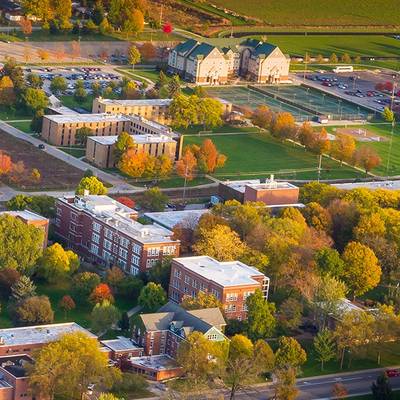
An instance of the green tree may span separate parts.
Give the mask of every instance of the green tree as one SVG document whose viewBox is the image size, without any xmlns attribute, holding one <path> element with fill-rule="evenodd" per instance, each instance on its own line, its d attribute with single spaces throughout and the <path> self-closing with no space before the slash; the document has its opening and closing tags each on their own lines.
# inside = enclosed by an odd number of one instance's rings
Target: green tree
<svg viewBox="0 0 400 400">
<path fill-rule="evenodd" d="M 198 122 L 208 129 L 217 127 L 223 125 L 222 115 L 223 117 L 223 107 L 220 101 L 216 99 L 207 97 L 203 98 L 199 98 L 197 108 Z"/>
<path fill-rule="evenodd" d="M 26 78 L 28 83 L 29 83 L 30 87 L 37 89 L 42 89 L 43 85 L 43 80 L 38 74 L 30 73 L 29 73 Z"/>
<path fill-rule="evenodd" d="M 174 75 L 170 80 L 167 85 L 168 94 L 170 98 L 174 98 L 176 96 L 181 93 L 181 84 L 180 79 L 178 75 Z"/>
<path fill-rule="evenodd" d="M 121 372 L 116 368 L 108 366 L 108 355 L 102 351 L 96 338 L 91 337 L 82 332 L 66 333 L 57 340 L 45 345 L 34 353 L 35 362 L 29 367 L 28 372 L 30 387 L 35 396 L 46 396 L 46 398 L 54 399 L 55 397 L 73 399 L 81 399 L 86 391 L 89 384 L 98 384 L 106 389 L 110 387 L 117 381 L 121 379 Z M 68 376 L 66 377 L 65 371 L 68 371 Z"/>
<path fill-rule="evenodd" d="M 393 111 L 388 107 L 385 107 L 382 113 L 382 118 L 387 122 L 393 122 L 395 119 L 395 115 Z"/>
<path fill-rule="evenodd" d="M 42 248 L 44 237 L 43 231 L 31 225 L 26 224 L 19 219 L 8 215 L 0 215 L 0 269 L 5 267 L 17 269 L 20 273 L 31 273 L 42 252 Z"/>
<path fill-rule="evenodd" d="M 19 194 L 7 201 L 6 206 L 8 210 L 23 210 L 27 208 L 28 208 L 32 201 L 32 197 L 23 194 Z"/>
<path fill-rule="evenodd" d="M 336 346 L 335 339 L 333 333 L 329 330 L 325 328 L 320 331 L 314 339 L 313 343 L 315 351 L 317 355 L 317 360 L 321 362 L 321 371 L 325 370 L 324 369 L 324 363 L 329 361 L 335 358 L 336 354 Z"/>
<path fill-rule="evenodd" d="M 383 373 L 377 377 L 376 382 L 373 382 L 371 387 L 372 395 L 374 400 L 391 400 L 393 397 L 392 391 L 392 387 L 389 381 L 387 374 L 385 372 Z"/>
<path fill-rule="evenodd" d="M 104 195 L 107 193 L 107 189 L 104 185 L 99 179 L 94 176 L 90 176 L 92 177 L 86 177 L 82 178 L 77 187 L 76 192 L 77 195 L 84 195 L 85 190 L 86 190 L 92 195 Z"/>
<path fill-rule="evenodd" d="M 150 312 L 154 312 L 167 302 L 167 297 L 166 293 L 160 284 L 155 284 L 154 282 L 150 282 L 145 286 L 143 287 L 140 293 L 138 300 L 138 304 L 143 307 L 144 310 Z"/>
<path fill-rule="evenodd" d="M 101 303 L 97 303 L 94 307 L 91 314 L 91 320 L 92 324 L 91 325 L 93 330 L 98 333 L 103 333 L 110 329 L 118 322 L 121 317 L 121 314 L 117 308 L 107 300 L 105 300 Z"/>
<path fill-rule="evenodd" d="M 79 79 L 75 85 L 74 96 L 74 98 L 77 102 L 81 104 L 86 100 L 87 94 L 87 93 L 80 80 Z"/>
<path fill-rule="evenodd" d="M 138 374 L 134 373 L 124 372 L 122 375 L 122 380 L 115 383 L 112 387 L 112 392 L 119 396 L 123 396 L 123 398 L 126 398 L 127 394 L 135 396 L 139 393 L 146 391 L 148 384 L 146 378 Z"/>
<path fill-rule="evenodd" d="M 345 249 L 342 256 L 345 266 L 343 277 L 344 281 L 352 292 L 354 297 L 361 295 L 377 286 L 379 284 L 382 272 L 381 268 L 378 263 L 378 260 L 372 250 L 368 247 L 358 242 L 350 242 Z"/>
<path fill-rule="evenodd" d="M 135 143 L 134 144 L 134 140 L 130 134 L 126 132 L 121 132 L 118 136 L 116 143 L 115 141 L 114 152 L 114 157 L 117 163 L 120 159 L 123 154 L 130 148 L 134 147 Z"/>
<path fill-rule="evenodd" d="M 288 298 L 283 302 L 279 308 L 278 319 L 278 323 L 280 328 L 286 333 L 292 331 L 296 329 L 301 325 L 303 309 L 303 306 L 301 302 L 294 298 Z"/>
<path fill-rule="evenodd" d="M 27 88 L 22 97 L 25 104 L 28 109 L 34 114 L 39 111 L 43 111 L 48 106 L 49 102 L 48 98 L 45 92 L 41 89 Z"/>
<path fill-rule="evenodd" d="M 142 280 L 137 277 L 133 276 L 127 276 L 119 283 L 117 288 L 118 292 L 119 295 L 134 302 L 137 300 L 144 285 Z"/>
<path fill-rule="evenodd" d="M 85 127 L 85 126 L 78 129 L 77 129 L 75 137 L 76 143 L 79 145 L 86 146 L 87 141 L 88 137 L 94 135 L 94 132 L 89 127 Z"/>
<path fill-rule="evenodd" d="M 95 273 L 91 272 L 84 272 L 74 275 L 72 281 L 72 293 L 74 298 L 76 302 L 83 303 L 88 301 L 89 296 L 95 288 L 100 284 L 101 280 L 99 275 Z"/>
<path fill-rule="evenodd" d="M 154 187 L 145 191 L 142 198 L 141 205 L 145 208 L 149 210 L 156 211 L 163 211 L 167 202 L 168 202 L 168 196 L 161 191 L 158 187 Z"/>
<path fill-rule="evenodd" d="M 283 369 L 279 369 L 275 371 L 275 378 L 276 380 L 274 386 L 275 400 L 294 400 L 298 394 L 298 390 L 296 386 L 296 368 L 285 368 Z"/>
<path fill-rule="evenodd" d="M 278 349 L 275 354 L 275 364 L 277 368 L 297 368 L 306 362 L 307 358 L 307 354 L 300 344 L 295 338 L 283 336 L 279 338 L 279 345 Z"/>
<path fill-rule="evenodd" d="M 132 69 L 134 69 L 134 66 L 138 63 L 139 63 L 141 59 L 141 55 L 139 51 L 135 45 L 133 44 L 131 44 L 128 50 L 128 63 L 132 65 Z"/>
<path fill-rule="evenodd" d="M 11 300 L 12 300 L 17 303 L 23 301 L 24 299 L 32 297 L 36 295 L 36 287 L 29 277 L 22 275 L 11 287 Z"/>
<path fill-rule="evenodd" d="M 341 62 L 347 64 L 351 64 L 352 60 L 349 54 L 348 53 L 344 53 L 341 58 Z"/>
<path fill-rule="evenodd" d="M 93 82 L 91 85 L 92 93 L 94 98 L 96 98 L 100 96 L 102 92 L 102 88 L 99 82 Z"/>
<path fill-rule="evenodd" d="M 54 283 L 65 278 L 75 272 L 79 267 L 80 263 L 78 255 L 70 250 L 65 250 L 59 243 L 55 243 L 44 250 L 43 255 L 38 261 L 38 274 L 49 282 Z"/>
<path fill-rule="evenodd" d="M 164 256 L 161 260 L 157 260 L 157 261 L 148 272 L 149 281 L 154 282 L 161 285 L 164 289 L 164 290 L 168 291 L 171 271 L 171 257 Z"/>
<path fill-rule="evenodd" d="M 344 263 L 340 256 L 339 252 L 335 249 L 325 247 L 315 252 L 315 260 L 317 263 L 318 268 L 320 273 L 325 275 L 328 274 L 335 277 L 339 278 L 343 275 L 344 271 Z"/>
<path fill-rule="evenodd" d="M 51 304 L 47 296 L 34 296 L 26 298 L 16 305 L 14 318 L 15 318 L 17 324 L 22 325 L 31 325 L 48 324 L 53 322 L 54 318 L 54 313 L 51 307 Z"/>
<path fill-rule="evenodd" d="M 270 303 L 266 301 L 261 290 L 258 289 L 246 299 L 248 328 L 249 337 L 253 340 L 260 339 L 264 339 L 273 335 L 275 331 L 276 327 L 275 311 L 276 311 L 274 303 Z"/>
<path fill-rule="evenodd" d="M 197 96 L 191 96 L 189 97 L 182 94 L 177 94 L 173 99 L 170 105 L 169 110 L 169 114 L 172 120 L 172 125 L 178 128 L 180 127 L 187 128 L 189 125 L 198 123 L 197 105 L 198 101 Z"/>
<path fill-rule="evenodd" d="M 57 1 L 53 3 L 55 19 L 60 30 L 68 30 L 72 28 L 72 23 L 71 25 L 70 19 L 72 15 L 72 4 L 71 0 L 57 0 Z"/>
<path fill-rule="evenodd" d="M 122 400 L 110 393 L 101 393 L 98 398 L 98 400 Z"/>
<path fill-rule="evenodd" d="M 338 58 L 336 54 L 334 53 L 333 52 L 329 58 L 329 63 L 333 64 L 337 64 L 338 62 Z"/>
</svg>

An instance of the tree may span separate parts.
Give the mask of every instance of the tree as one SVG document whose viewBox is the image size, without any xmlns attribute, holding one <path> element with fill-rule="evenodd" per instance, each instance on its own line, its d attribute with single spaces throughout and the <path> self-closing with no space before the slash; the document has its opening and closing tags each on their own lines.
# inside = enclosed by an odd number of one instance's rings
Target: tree
<svg viewBox="0 0 400 400">
<path fill-rule="evenodd" d="M 348 53 L 344 53 L 341 58 L 341 62 L 346 64 L 350 64 L 352 61 L 352 60 L 349 54 Z"/>
<path fill-rule="evenodd" d="M 18 303 L 15 309 L 15 319 L 18 324 L 23 326 L 26 325 L 33 325 L 48 324 L 53 322 L 54 318 L 54 313 L 51 307 L 51 304 L 47 296 L 32 296 L 25 299 Z"/>
<path fill-rule="evenodd" d="M 148 386 L 146 378 L 136 373 L 124 372 L 122 375 L 122 380 L 115 383 L 112 387 L 112 392 L 119 396 L 125 397 L 127 395 L 134 395 L 142 392 L 146 390 Z M 124 399 L 119 399 L 122 400 Z"/>
<path fill-rule="evenodd" d="M 185 148 L 185 150 L 183 156 L 176 163 L 176 170 L 177 174 L 186 180 L 192 180 L 194 177 L 194 173 L 196 169 L 197 165 L 197 160 L 190 148 Z"/>
<path fill-rule="evenodd" d="M 77 195 L 84 195 L 86 189 L 91 195 L 103 195 L 107 193 L 107 189 L 104 185 L 99 179 L 94 176 L 90 176 L 92 177 L 86 177 L 82 178 L 77 187 L 76 192 Z"/>
<path fill-rule="evenodd" d="M 286 333 L 296 329 L 301 325 L 303 309 L 303 305 L 299 301 L 294 298 L 287 298 L 281 305 L 279 309 L 278 320 L 279 327 Z"/>
<path fill-rule="evenodd" d="M 112 292 L 109 286 L 105 283 L 99 283 L 93 290 L 89 297 L 90 302 L 94 304 L 101 303 L 105 301 L 109 301 L 110 303 L 114 303 L 114 298 L 112 294 Z"/>
<path fill-rule="evenodd" d="M 30 179 L 34 182 L 38 182 L 37 183 L 41 181 L 41 174 L 39 170 L 35 168 L 33 168 L 30 175 Z"/>
<path fill-rule="evenodd" d="M 61 299 L 59 303 L 59 305 L 60 309 L 64 311 L 64 317 L 66 320 L 67 314 L 68 312 L 76 308 L 76 305 L 74 301 L 71 296 L 67 295 L 64 295 Z"/>
<path fill-rule="evenodd" d="M 11 294 L 11 287 L 19 280 L 21 276 L 19 272 L 15 269 L 11 268 L 3 268 L 1 269 L 0 270 L 0 297 L 2 297 L 6 299 L 8 299 Z"/>
<path fill-rule="evenodd" d="M 358 242 L 350 242 L 345 249 L 342 256 L 345 266 L 343 277 L 344 281 L 352 292 L 354 297 L 361 295 L 377 286 L 379 284 L 382 272 L 377 259 L 373 251 L 368 247 Z"/>
<path fill-rule="evenodd" d="M 5 75 L 0 79 L 0 104 L 6 106 L 10 106 L 14 104 L 16 100 L 16 94 L 15 96 L 14 86 L 13 82 L 9 76 Z"/>
<path fill-rule="evenodd" d="M 58 0 L 58 1 L 54 3 L 54 14 L 57 25 L 61 30 L 66 30 L 71 29 L 72 25 L 70 22 L 70 19 L 72 15 L 72 5 L 71 0 Z"/>
<path fill-rule="evenodd" d="M 123 312 L 120 320 L 118 323 L 119 328 L 123 331 L 129 331 L 130 327 L 130 320 L 128 315 L 127 312 Z"/>
<path fill-rule="evenodd" d="M 118 285 L 118 295 L 132 301 L 136 301 L 139 296 L 140 292 L 144 285 L 142 280 L 135 276 L 127 276 L 126 278 L 121 281 Z"/>
<path fill-rule="evenodd" d="M 276 400 L 295 400 L 298 394 L 298 390 L 296 386 L 296 368 L 286 368 L 284 369 L 279 369 L 275 371 L 275 378 L 276 380 L 274 386 L 274 392 Z"/>
<path fill-rule="evenodd" d="M 30 19 L 26 17 L 21 17 L 21 18 L 18 22 L 18 24 L 21 28 L 21 30 L 26 37 L 32 33 L 32 24 Z"/>
<path fill-rule="evenodd" d="M 168 201 L 168 196 L 161 191 L 158 187 L 154 187 L 149 189 L 144 192 L 143 197 L 141 201 L 141 205 L 145 208 L 154 211 L 160 211 L 164 210 L 165 206 Z"/>
<path fill-rule="evenodd" d="M 297 368 L 306 362 L 307 358 L 307 354 L 296 339 L 289 337 L 283 336 L 279 338 L 279 345 L 278 349 L 275 354 L 275 364 L 277 368 Z"/>
<path fill-rule="evenodd" d="M 224 154 L 219 153 L 215 145 L 211 139 L 205 139 L 196 155 L 197 157 L 197 164 L 200 170 L 205 173 L 210 173 L 215 172 L 216 169 L 221 167 L 224 165 L 227 158 Z"/>
<path fill-rule="evenodd" d="M 43 251 L 43 255 L 38 262 L 38 274 L 49 282 L 54 283 L 65 278 L 75 272 L 79 268 L 80 262 L 77 254 L 70 250 L 65 251 L 59 243 L 55 243 L 48 247 Z"/>
<path fill-rule="evenodd" d="M 160 260 L 157 261 L 148 272 L 149 281 L 159 284 L 163 287 L 165 291 L 168 291 L 171 271 L 171 257 L 165 256 Z"/>
<path fill-rule="evenodd" d="M 127 175 L 136 178 L 142 177 L 146 171 L 146 167 L 148 164 L 151 157 L 149 154 L 142 152 L 138 153 L 135 147 L 131 147 L 124 152 L 121 157 L 117 165 L 120 170 Z"/>
<path fill-rule="evenodd" d="M 192 381 L 196 386 L 200 381 L 205 381 L 208 376 L 211 375 L 215 367 L 215 363 L 212 357 L 212 342 L 207 339 L 202 332 L 194 331 L 187 336 L 186 340 L 180 342 L 177 353 L 177 362 L 182 367 L 185 374 L 191 382 Z"/>
<path fill-rule="evenodd" d="M 150 42 L 146 41 L 142 46 L 140 49 L 140 52 L 144 60 L 149 61 L 155 60 L 157 53 L 155 46 Z"/>
<path fill-rule="evenodd" d="M 200 290 L 195 297 L 185 295 L 182 300 L 180 306 L 187 310 L 192 310 L 212 308 L 222 308 L 222 304 L 216 297 L 216 296 L 210 293 L 206 293 Z"/>
<path fill-rule="evenodd" d="M 35 363 L 29 366 L 28 372 L 30 387 L 33 393 L 36 397 L 43 396 L 52 399 L 56 397 L 75 399 L 81 398 L 86 391 L 89 384 L 100 384 L 103 388 L 111 387 L 113 383 L 121 379 L 121 372 L 116 368 L 108 366 L 108 355 L 102 351 L 96 338 L 91 337 L 82 332 L 66 333 L 57 340 L 45 345 L 34 353 Z M 65 371 L 68 371 L 68 379 L 66 379 Z"/>
<path fill-rule="evenodd" d="M 237 334 L 231 338 L 229 345 L 229 351 L 226 366 L 226 380 L 230 386 L 230 399 L 234 399 L 237 391 L 244 386 L 262 372 L 270 372 L 273 366 L 273 353 L 268 344 L 262 341 L 258 341 L 254 346 L 247 337 Z"/>
<path fill-rule="evenodd" d="M 273 116 L 273 112 L 265 105 L 261 105 L 256 108 L 256 109 L 252 114 L 251 119 L 252 123 L 257 126 L 263 129 L 265 129 L 269 128 L 272 121 Z"/>
<path fill-rule="evenodd" d="M 276 115 L 273 121 L 271 128 L 271 132 L 273 135 L 281 140 L 289 139 L 293 139 L 295 135 L 296 131 L 295 119 L 294 119 L 293 115 L 287 112 L 281 112 Z"/>
<path fill-rule="evenodd" d="M 198 112 L 197 108 L 198 100 L 195 95 L 189 97 L 182 94 L 177 94 L 173 99 L 170 105 L 169 110 L 169 114 L 172 121 L 172 125 L 178 128 L 182 127 L 185 128 L 192 124 L 196 124 L 198 121 Z"/>
<path fill-rule="evenodd" d="M 101 282 L 100 277 L 98 274 L 91 272 L 84 272 L 74 275 L 72 281 L 72 293 L 75 301 L 82 303 L 88 300 L 89 296 L 92 292 Z"/>
<path fill-rule="evenodd" d="M 333 52 L 329 58 L 329 63 L 333 64 L 337 64 L 338 62 L 338 58 L 336 54 L 334 53 Z"/>
<path fill-rule="evenodd" d="M 42 78 L 38 74 L 30 73 L 27 76 L 27 80 L 29 84 L 32 88 L 38 89 L 42 89 L 44 83 Z"/>
<path fill-rule="evenodd" d="M 374 400 L 391 400 L 393 396 L 392 393 L 392 388 L 387 375 L 385 372 L 380 375 L 377 378 L 376 382 L 373 382 L 371 388 L 372 393 L 373 397 Z"/>
<path fill-rule="evenodd" d="M 305 121 L 300 128 L 298 135 L 300 143 L 305 146 L 306 149 L 309 149 L 311 147 L 314 140 L 314 130 L 310 122 L 309 121 Z"/>
<path fill-rule="evenodd" d="M 387 122 L 393 122 L 395 119 L 395 115 L 393 111 L 388 107 L 385 107 L 382 113 L 382 118 Z"/>
<path fill-rule="evenodd" d="M 49 53 L 46 49 L 38 48 L 37 51 L 37 55 L 40 59 L 40 60 L 45 62 L 49 60 L 50 55 Z"/>
<path fill-rule="evenodd" d="M 141 58 L 141 55 L 139 51 L 135 45 L 133 44 L 131 44 L 128 50 L 128 63 L 132 65 L 132 69 L 134 69 L 134 65 L 140 62 Z"/>
<path fill-rule="evenodd" d="M 150 282 L 145 286 L 143 287 L 140 293 L 138 300 L 138 304 L 143 307 L 144 310 L 150 312 L 154 312 L 167 302 L 167 297 L 166 293 L 160 284 L 155 284 L 154 282 Z"/>
<path fill-rule="evenodd" d="M 119 162 L 123 154 L 129 149 L 134 147 L 135 145 L 134 140 L 130 134 L 126 132 L 121 132 L 118 136 L 116 143 L 115 141 L 114 150 L 114 157 L 117 163 Z"/>
<path fill-rule="evenodd" d="M 121 281 L 125 278 L 125 275 L 123 271 L 119 267 L 115 266 L 112 267 L 112 268 L 107 271 L 106 278 L 106 282 L 114 289 L 116 289 Z"/>
<path fill-rule="evenodd" d="M 27 276 L 23 275 L 11 286 L 11 299 L 15 302 L 17 303 L 23 301 L 24 299 L 32 297 L 36 295 L 36 287 L 32 281 Z"/>
<path fill-rule="evenodd" d="M 332 143 L 331 150 L 331 155 L 335 158 L 339 160 L 342 166 L 343 161 L 348 162 L 352 160 L 356 147 L 355 139 L 349 135 L 339 133 L 339 134 L 335 135 L 335 139 Z"/>
<path fill-rule="evenodd" d="M 98 400 L 122 400 L 118 398 L 117 397 L 110 393 L 101 393 L 98 398 Z"/>
<path fill-rule="evenodd" d="M 180 94 L 181 90 L 181 86 L 180 79 L 178 75 L 174 75 L 168 83 L 167 86 L 169 98 L 173 98 L 179 94 Z"/>
<path fill-rule="evenodd" d="M 85 127 L 85 126 L 76 130 L 76 136 L 75 134 L 76 143 L 79 145 L 86 146 L 87 141 L 88 137 L 94 135 L 94 132 L 89 127 Z"/>
<path fill-rule="evenodd" d="M 106 300 L 97 303 L 94 307 L 91 314 L 92 329 L 98 333 L 103 333 L 110 329 L 120 320 L 121 314 L 117 308 L 108 300 Z"/>
<path fill-rule="evenodd" d="M 28 88 L 27 88 L 25 92 L 22 96 L 26 106 L 32 113 L 33 114 L 39 112 L 37 111 L 42 111 L 46 108 L 47 108 L 49 101 L 47 96 L 44 91 L 40 89 Z"/>
<path fill-rule="evenodd" d="M 0 176 L 2 175 L 6 175 L 11 171 L 12 167 L 12 160 L 10 156 L 5 153 L 1 151 L 0 152 Z"/>
<path fill-rule="evenodd" d="M 132 9 L 134 10 L 128 12 L 125 19 L 122 24 L 122 31 L 127 34 L 126 35 L 128 38 L 129 34 L 133 34 L 136 35 L 142 31 L 143 31 L 144 25 L 144 17 L 142 12 L 138 9 Z M 133 65 L 131 62 L 130 63 Z"/>
<path fill-rule="evenodd" d="M 0 269 L 5 267 L 16 269 L 22 273 L 27 273 L 31 272 L 42 253 L 42 249 L 44 237 L 43 231 L 31 225 L 26 224 L 19 219 L 8 215 L 1 215 L 0 218 Z"/>
<path fill-rule="evenodd" d="M 276 327 L 276 320 L 274 315 L 276 310 L 274 303 L 270 303 L 266 301 L 261 290 L 258 289 L 246 299 L 248 330 L 249 337 L 253 340 L 264 339 L 273 335 Z"/>
<path fill-rule="evenodd" d="M 324 363 L 329 361 L 335 358 L 336 354 L 336 348 L 335 339 L 333 334 L 329 329 L 323 328 L 317 335 L 314 339 L 313 343 L 315 351 L 317 355 L 317 360 L 321 362 L 321 371 L 325 370 L 324 369 Z"/>
<path fill-rule="evenodd" d="M 370 171 L 380 165 L 381 159 L 377 153 L 373 148 L 366 146 L 361 146 L 354 152 L 354 157 L 357 165 L 358 165 L 364 169 L 367 176 Z"/>
<path fill-rule="evenodd" d="M 318 231 L 322 231 L 327 233 L 331 233 L 332 227 L 332 220 L 330 215 L 328 211 L 323 207 L 319 204 L 315 202 L 311 202 L 306 205 L 302 210 L 303 215 L 308 225 L 314 228 Z"/>
<path fill-rule="evenodd" d="M 67 89 L 67 83 L 64 77 L 60 76 L 57 76 L 53 78 L 50 84 L 50 90 L 56 95 L 57 95 L 66 91 Z"/>
<path fill-rule="evenodd" d="M 50 0 L 22 0 L 21 4 L 25 15 L 28 16 L 35 16 L 41 20 L 45 23 L 50 19 L 53 13 L 53 8 L 52 8 Z"/>
<path fill-rule="evenodd" d="M 315 253 L 315 259 L 320 273 L 325 275 L 328 274 L 334 277 L 340 278 L 343 274 L 344 270 L 344 263 L 339 254 L 337 250 L 330 248 L 323 248 Z"/>
<path fill-rule="evenodd" d="M 193 249 L 196 254 L 209 256 L 221 261 L 231 261 L 236 260 L 242 256 L 246 250 L 246 246 L 240 239 L 238 234 L 225 225 L 218 225 L 209 230 L 200 229 L 199 232 L 200 237 L 194 245 Z"/>
<path fill-rule="evenodd" d="M 74 98 L 80 104 L 84 102 L 87 96 L 87 93 L 84 87 L 81 84 L 77 83 L 81 81 L 78 80 L 76 84 L 75 83 Z"/>
</svg>

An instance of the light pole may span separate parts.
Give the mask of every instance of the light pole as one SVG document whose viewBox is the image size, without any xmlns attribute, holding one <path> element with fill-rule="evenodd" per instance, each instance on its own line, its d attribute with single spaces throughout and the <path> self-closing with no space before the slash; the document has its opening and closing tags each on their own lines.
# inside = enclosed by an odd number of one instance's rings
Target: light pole
<svg viewBox="0 0 400 400">
<path fill-rule="evenodd" d="M 389 171 L 391 155 L 392 147 L 393 137 L 394 131 L 395 119 L 393 119 L 392 122 L 391 130 L 391 134 L 389 148 L 388 155 L 388 159 L 386 167 L 386 172 L 387 176 L 389 175 Z"/>
</svg>

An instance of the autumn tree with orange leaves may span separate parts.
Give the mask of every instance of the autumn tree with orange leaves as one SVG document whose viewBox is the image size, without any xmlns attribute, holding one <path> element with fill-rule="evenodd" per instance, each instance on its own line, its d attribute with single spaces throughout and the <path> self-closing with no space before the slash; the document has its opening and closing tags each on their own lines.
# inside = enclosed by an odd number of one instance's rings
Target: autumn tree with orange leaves
<svg viewBox="0 0 400 400">
<path fill-rule="evenodd" d="M 343 161 L 350 161 L 353 157 L 356 148 L 356 144 L 354 138 L 349 135 L 339 133 L 335 136 L 335 140 L 333 141 L 331 151 L 331 155 L 340 161 L 342 166 Z"/>
<path fill-rule="evenodd" d="M 5 153 L 1 151 L 0 152 L 0 175 L 5 175 L 9 173 L 11 171 L 12 167 L 12 161 L 10 156 Z"/>
<path fill-rule="evenodd" d="M 354 155 L 355 163 L 364 169 L 366 177 L 370 171 L 380 165 L 381 159 L 377 153 L 373 148 L 366 146 L 362 146 L 357 149 Z"/>
<path fill-rule="evenodd" d="M 181 159 L 176 162 L 176 171 L 178 175 L 186 180 L 190 180 L 189 181 L 193 179 L 195 175 L 195 171 L 197 167 L 197 160 L 195 156 L 190 148 L 186 148 L 184 152 L 184 154 L 181 158 Z"/>
<path fill-rule="evenodd" d="M 90 302 L 94 304 L 101 303 L 105 300 L 106 300 L 112 303 L 114 302 L 114 296 L 113 298 L 112 292 L 110 288 L 107 284 L 103 283 L 101 283 L 95 287 L 89 297 Z"/>
<path fill-rule="evenodd" d="M 227 157 L 223 154 L 219 153 L 215 145 L 211 139 L 205 139 L 199 148 L 199 146 L 192 146 L 191 150 L 196 157 L 199 170 L 205 173 L 210 173 L 215 172 L 216 169 L 223 167 L 227 159 Z"/>
</svg>

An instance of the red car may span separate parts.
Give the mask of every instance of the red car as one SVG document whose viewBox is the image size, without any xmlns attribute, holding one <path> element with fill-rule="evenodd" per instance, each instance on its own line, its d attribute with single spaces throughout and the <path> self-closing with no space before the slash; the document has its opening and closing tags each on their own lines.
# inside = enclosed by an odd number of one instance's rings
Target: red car
<svg viewBox="0 0 400 400">
<path fill-rule="evenodd" d="M 400 371 L 396 369 L 387 369 L 385 372 L 388 377 L 399 377 L 400 375 Z"/>
</svg>

